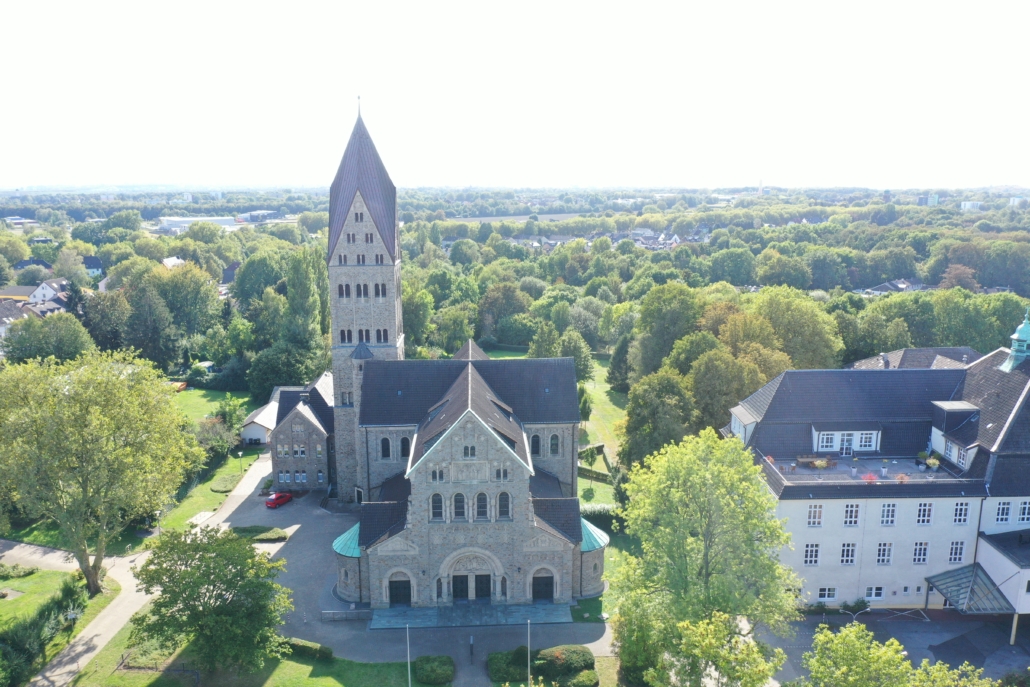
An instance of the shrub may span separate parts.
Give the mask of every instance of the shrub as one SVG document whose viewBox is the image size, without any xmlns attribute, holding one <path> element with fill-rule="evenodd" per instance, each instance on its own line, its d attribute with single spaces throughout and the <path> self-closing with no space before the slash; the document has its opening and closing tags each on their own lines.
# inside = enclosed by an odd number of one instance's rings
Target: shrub
<svg viewBox="0 0 1030 687">
<path fill-rule="evenodd" d="M 569 680 L 562 682 L 562 687 L 597 687 L 599 684 L 599 679 L 597 674 L 594 670 L 590 669 L 580 672 Z"/>
<path fill-rule="evenodd" d="M 534 663 L 536 672 L 550 678 L 556 678 L 574 675 L 594 668 L 594 656 L 589 649 L 581 645 L 560 645 L 539 652 Z"/>
<path fill-rule="evenodd" d="M 515 652 L 497 652 L 488 654 L 487 666 L 490 679 L 494 682 L 508 682 L 513 683 L 526 680 L 526 665 L 525 647 L 519 647 L 524 650 L 521 654 L 522 661 L 512 659 Z"/>
<path fill-rule="evenodd" d="M 449 656 L 438 655 L 434 656 L 419 656 L 414 663 L 414 675 L 416 680 L 424 684 L 439 685 L 446 684 L 454 680 L 455 668 L 453 658 Z"/>
<path fill-rule="evenodd" d="M 246 526 L 231 528 L 237 536 L 257 542 L 270 542 L 285 541 L 289 538 L 289 534 L 284 530 L 279 528 L 262 526 Z"/>
<path fill-rule="evenodd" d="M 290 638 L 288 642 L 291 652 L 294 656 L 310 658 L 318 660 L 331 660 L 334 656 L 331 648 L 320 644 L 296 638 Z"/>
<path fill-rule="evenodd" d="M 38 572 L 39 568 L 34 566 L 32 567 L 24 567 L 19 564 L 9 565 L 0 563 L 0 580 L 6 580 L 16 578 L 23 578 Z"/>
<path fill-rule="evenodd" d="M 232 491 L 242 478 L 240 474 L 233 473 L 220 476 L 211 484 L 210 489 L 212 492 L 219 493 L 228 493 Z"/>
<path fill-rule="evenodd" d="M 274 482 L 272 478 L 268 478 L 263 482 L 262 489 L 267 490 L 271 489 L 271 486 L 272 488 Z"/>
<path fill-rule="evenodd" d="M 598 527 L 610 533 L 614 531 L 616 522 L 620 522 L 616 515 L 616 511 L 618 507 L 614 504 L 600 503 L 581 503 L 580 511 L 582 517 Z"/>
</svg>

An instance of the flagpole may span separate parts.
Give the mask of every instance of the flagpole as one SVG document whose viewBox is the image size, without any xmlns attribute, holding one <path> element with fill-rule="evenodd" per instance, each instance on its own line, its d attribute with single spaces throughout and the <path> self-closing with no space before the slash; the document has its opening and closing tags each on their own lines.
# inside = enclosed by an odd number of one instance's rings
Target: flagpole
<svg viewBox="0 0 1030 687">
<path fill-rule="evenodd" d="M 412 684 L 411 679 L 411 673 L 410 650 L 410 626 L 406 624 L 406 633 L 407 655 L 408 684 L 408 687 L 411 687 Z"/>
<path fill-rule="evenodd" d="M 531 668 L 531 663 L 530 634 L 531 620 L 527 618 L 527 687 L 532 687 Z"/>
</svg>

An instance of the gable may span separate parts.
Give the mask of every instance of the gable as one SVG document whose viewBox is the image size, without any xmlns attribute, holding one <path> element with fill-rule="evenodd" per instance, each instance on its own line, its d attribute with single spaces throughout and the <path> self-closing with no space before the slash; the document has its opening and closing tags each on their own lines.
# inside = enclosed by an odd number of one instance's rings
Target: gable
<svg viewBox="0 0 1030 687">
<path fill-rule="evenodd" d="M 466 409 L 459 417 L 437 436 L 429 437 L 432 441 L 422 441 L 417 433 L 413 445 L 424 447 L 421 456 L 412 451 L 411 463 L 404 476 L 409 477 L 425 462 L 451 466 L 452 482 L 489 481 L 491 467 L 496 461 L 506 458 L 523 466 L 531 476 L 533 469 L 527 458 L 522 457 L 471 409 Z M 464 448 L 475 446 L 475 456 L 464 456 Z"/>
</svg>

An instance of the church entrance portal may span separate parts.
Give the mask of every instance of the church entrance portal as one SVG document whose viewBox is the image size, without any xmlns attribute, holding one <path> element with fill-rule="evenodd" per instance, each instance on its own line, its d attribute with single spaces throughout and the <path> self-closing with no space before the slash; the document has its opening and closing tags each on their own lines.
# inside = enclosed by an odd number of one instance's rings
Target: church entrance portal
<svg viewBox="0 0 1030 687">
<path fill-rule="evenodd" d="M 389 585 L 390 607 L 404 606 L 411 606 L 411 582 L 408 580 L 390 580 Z"/>
<path fill-rule="evenodd" d="M 532 594 L 534 602 L 543 601 L 553 601 L 554 593 L 554 577 L 547 571 L 542 571 L 533 576 L 532 587 Z"/>
<path fill-rule="evenodd" d="M 467 603 L 469 596 L 468 592 L 469 590 L 468 584 L 469 580 L 467 575 L 456 575 L 452 577 L 452 597 L 455 603 Z"/>
<path fill-rule="evenodd" d="M 489 603 L 491 595 L 491 575 L 476 575 L 475 577 L 475 597 L 478 602 L 485 603 Z"/>
</svg>

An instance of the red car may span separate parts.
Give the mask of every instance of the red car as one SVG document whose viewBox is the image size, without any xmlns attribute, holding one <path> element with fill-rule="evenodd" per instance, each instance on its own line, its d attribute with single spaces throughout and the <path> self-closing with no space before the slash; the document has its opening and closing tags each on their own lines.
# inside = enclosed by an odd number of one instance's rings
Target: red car
<svg viewBox="0 0 1030 687">
<path fill-rule="evenodd" d="M 280 492 L 270 494 L 265 503 L 266 507 L 271 508 L 277 508 L 282 505 L 291 501 L 293 497 L 292 494 Z"/>
</svg>

